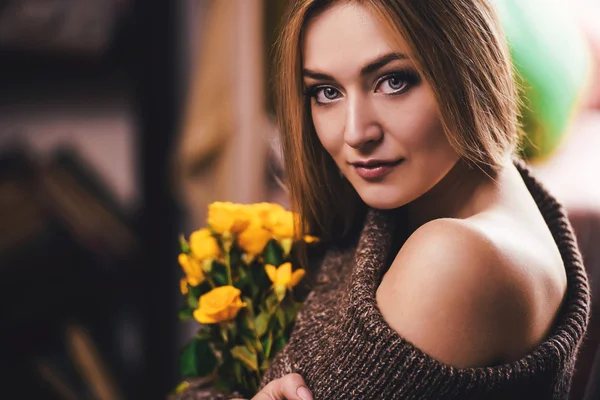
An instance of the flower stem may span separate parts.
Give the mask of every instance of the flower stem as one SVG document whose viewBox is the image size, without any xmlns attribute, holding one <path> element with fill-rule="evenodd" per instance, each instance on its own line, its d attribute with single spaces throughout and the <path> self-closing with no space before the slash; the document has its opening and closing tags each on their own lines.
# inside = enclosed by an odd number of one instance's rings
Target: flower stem
<svg viewBox="0 0 600 400">
<path fill-rule="evenodd" d="M 228 329 L 226 324 L 224 323 L 220 323 L 220 330 L 221 336 L 223 339 L 224 343 L 228 343 L 229 340 L 228 335 Z"/>
<path fill-rule="evenodd" d="M 262 379 L 262 378 L 259 371 L 255 371 L 257 378 L 257 382 L 259 386 L 260 384 L 260 383 Z M 258 387 L 257 387 L 253 390 L 257 391 Z"/>
<path fill-rule="evenodd" d="M 232 278 L 231 267 L 231 261 L 230 252 L 229 248 L 226 252 L 225 257 L 225 263 L 227 272 L 228 284 L 231 285 L 233 284 Z"/>
<path fill-rule="evenodd" d="M 210 276 L 206 275 L 206 278 L 209 283 L 211 287 L 211 288 L 215 288 L 216 286 L 214 282 Z"/>
</svg>

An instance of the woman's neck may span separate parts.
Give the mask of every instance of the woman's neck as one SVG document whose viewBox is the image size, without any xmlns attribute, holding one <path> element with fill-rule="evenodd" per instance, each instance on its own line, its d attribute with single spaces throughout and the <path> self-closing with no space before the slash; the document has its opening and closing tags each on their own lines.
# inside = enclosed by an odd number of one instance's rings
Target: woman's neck
<svg viewBox="0 0 600 400">
<path fill-rule="evenodd" d="M 459 160 L 445 176 L 431 189 L 423 195 L 406 206 L 407 210 L 408 226 L 411 233 L 429 221 L 440 218 L 467 218 L 475 214 L 488 204 L 496 194 L 497 188 L 496 180 L 497 176 L 490 176 L 477 168 L 471 168 L 464 160 Z"/>
</svg>

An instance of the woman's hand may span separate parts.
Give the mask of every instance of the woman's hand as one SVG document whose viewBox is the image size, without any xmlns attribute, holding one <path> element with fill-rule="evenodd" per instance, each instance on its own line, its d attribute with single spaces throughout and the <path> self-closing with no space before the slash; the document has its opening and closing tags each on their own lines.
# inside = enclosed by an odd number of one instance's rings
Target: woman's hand
<svg viewBox="0 0 600 400">
<path fill-rule="evenodd" d="M 272 381 L 268 384 L 258 393 L 251 400 L 313 400 L 312 394 L 306 385 L 303 379 L 299 374 L 294 373 L 286 375 L 281 378 Z M 241 399 L 232 399 L 235 400 L 243 400 Z"/>
</svg>

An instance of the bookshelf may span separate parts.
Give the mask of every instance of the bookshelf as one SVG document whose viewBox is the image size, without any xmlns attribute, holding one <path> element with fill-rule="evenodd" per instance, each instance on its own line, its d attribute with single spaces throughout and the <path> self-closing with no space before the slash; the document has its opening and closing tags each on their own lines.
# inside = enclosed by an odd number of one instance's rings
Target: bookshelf
<svg viewBox="0 0 600 400">
<path fill-rule="evenodd" d="M 45 52 L 0 44 L 0 107 L 26 110 L 32 99 L 52 107 L 103 108 L 124 95 L 127 99 L 135 144 L 130 160 L 136 172 L 136 205 L 125 210 L 102 181 L 97 181 L 84 156 L 68 150 L 51 152 L 43 161 L 18 143 L 8 150 L 0 145 L 0 326 L 0 379 L 3 398 L 35 398 L 164 399 L 177 382 L 178 343 L 177 338 L 177 243 L 181 214 L 173 199 L 170 178 L 170 156 L 178 121 L 184 84 L 181 72 L 183 46 L 182 1 L 157 2 L 134 0 L 119 22 L 108 48 L 100 54 Z M 87 141 L 83 132 L 70 132 L 80 141 Z M 80 101 L 87 97 L 104 99 L 99 103 Z M 19 141 L 20 132 L 10 132 L 11 138 Z"/>
</svg>

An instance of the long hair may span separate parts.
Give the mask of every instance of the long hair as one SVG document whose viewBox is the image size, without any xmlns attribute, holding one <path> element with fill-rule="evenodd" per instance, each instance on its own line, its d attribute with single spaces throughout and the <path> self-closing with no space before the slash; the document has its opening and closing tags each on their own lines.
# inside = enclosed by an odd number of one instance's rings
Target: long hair
<svg viewBox="0 0 600 400">
<path fill-rule="evenodd" d="M 303 229 L 331 239 L 339 238 L 348 233 L 364 205 L 350 185 L 339 173 L 335 163 L 319 142 L 312 121 L 309 97 L 303 95 L 302 68 L 302 41 L 307 24 L 326 9 L 338 3 L 354 3 L 366 8 L 380 21 L 392 40 L 404 39 L 413 52 L 413 61 L 424 78 L 431 86 L 440 111 L 442 126 L 450 144 L 464 161 L 490 175 L 495 173 L 517 146 L 520 134 L 517 121 L 518 97 L 509 54 L 501 27 L 489 0 L 297 0 L 291 5 L 277 45 L 275 92 L 282 147 L 292 208 L 301 214 L 304 223 Z"/>
</svg>

